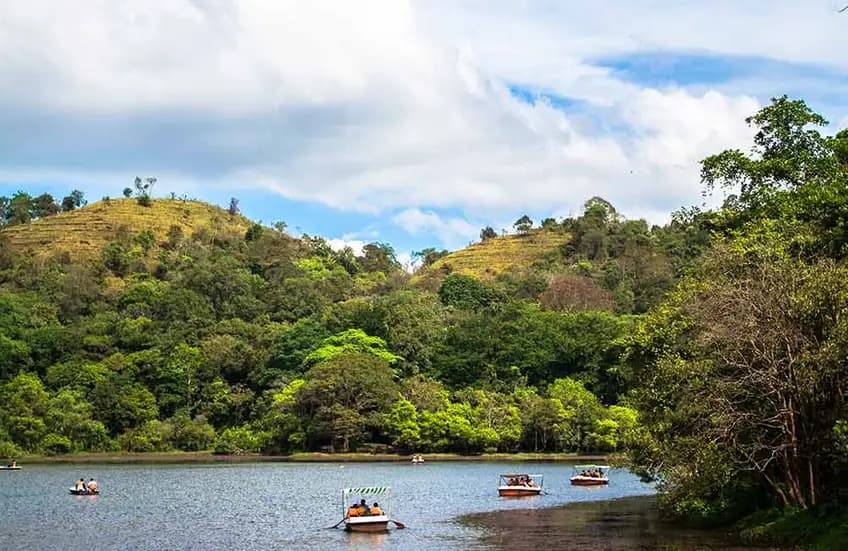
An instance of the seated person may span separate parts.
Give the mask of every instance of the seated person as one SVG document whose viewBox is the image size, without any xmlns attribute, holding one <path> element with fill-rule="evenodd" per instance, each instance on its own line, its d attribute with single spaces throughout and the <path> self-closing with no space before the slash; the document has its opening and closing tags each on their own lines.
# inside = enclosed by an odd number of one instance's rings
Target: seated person
<svg viewBox="0 0 848 551">
<path fill-rule="evenodd" d="M 84 484 L 84 479 L 81 478 L 75 482 L 74 489 L 76 491 L 82 491 L 85 489 Z"/>
<path fill-rule="evenodd" d="M 91 478 L 88 483 L 87 485 L 88 491 L 93 492 L 91 493 L 96 493 L 98 488 L 98 485 L 95 479 Z"/>
<path fill-rule="evenodd" d="M 361 500 L 357 508 L 359 516 L 365 516 L 370 514 L 369 507 L 368 507 L 365 499 L 361 499 Z"/>
<path fill-rule="evenodd" d="M 531 487 L 535 487 L 537 486 L 535 482 L 531 479 L 528 476 L 527 481 L 527 486 Z"/>
<path fill-rule="evenodd" d="M 382 515 L 384 514 L 382 510 L 379 506 L 377 502 L 375 502 L 370 509 L 370 515 Z"/>
</svg>

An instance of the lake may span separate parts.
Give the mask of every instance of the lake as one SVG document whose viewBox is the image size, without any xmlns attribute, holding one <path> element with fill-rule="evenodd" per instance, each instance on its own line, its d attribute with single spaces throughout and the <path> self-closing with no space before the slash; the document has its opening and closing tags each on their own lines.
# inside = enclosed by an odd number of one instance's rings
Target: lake
<svg viewBox="0 0 848 551">
<path fill-rule="evenodd" d="M 573 502 L 606 500 L 620 497 L 652 494 L 654 489 L 623 468 L 611 470 L 609 487 L 571 487 L 568 482 L 572 466 L 560 463 L 435 462 L 419 465 L 388 463 L 275 463 L 124 465 L 77 464 L 71 465 L 25 465 L 22 471 L 0 473 L 0 548 L 20 550 L 131 549 L 145 550 L 288 549 L 338 549 L 417 550 L 486 548 L 484 528 L 457 519 L 460 515 L 497 510 L 551 507 Z M 325 529 L 342 519 L 341 489 L 346 486 L 391 485 L 392 517 L 405 523 L 408 529 L 375 535 L 349 533 Z M 543 474 L 547 495 L 528 498 L 501 498 L 497 496 L 498 474 L 513 471 Z M 80 477 L 98 479 L 103 494 L 97 496 L 72 496 L 67 489 Z"/>
</svg>

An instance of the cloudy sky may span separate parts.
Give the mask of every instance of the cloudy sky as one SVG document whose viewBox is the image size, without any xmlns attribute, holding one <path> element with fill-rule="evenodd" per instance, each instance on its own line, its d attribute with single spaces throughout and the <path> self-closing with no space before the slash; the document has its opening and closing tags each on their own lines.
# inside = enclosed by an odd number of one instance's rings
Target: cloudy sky
<svg viewBox="0 0 848 551">
<path fill-rule="evenodd" d="M 137 175 L 158 177 L 156 195 L 184 194 L 225 206 L 234 195 L 247 215 L 268 224 L 283 219 L 294 233 L 305 232 L 355 244 L 376 240 L 391 242 L 400 253 L 431 246 L 458 248 L 475 239 L 481 226 L 507 227 L 524 212 L 538 218 L 579 213 L 584 200 L 597 194 L 613 202 L 625 215 L 662 223 L 673 209 L 701 202 L 697 160 L 727 147 L 749 147 L 751 132 L 742 120 L 775 95 L 802 97 L 837 128 L 848 124 L 848 12 L 840 14 L 838 0 L 709 1 L 665 0 L 550 1 L 452 0 L 411 1 L 165 0 L 4 0 L 0 5 L 0 194 L 49 191 L 60 197 L 77 187 L 91 200 L 118 195 Z"/>
</svg>

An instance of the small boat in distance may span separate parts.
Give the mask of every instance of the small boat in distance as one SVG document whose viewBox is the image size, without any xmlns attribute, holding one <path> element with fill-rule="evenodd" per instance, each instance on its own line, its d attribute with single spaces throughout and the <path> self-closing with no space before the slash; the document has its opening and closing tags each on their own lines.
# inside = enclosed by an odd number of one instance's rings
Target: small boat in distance
<svg viewBox="0 0 848 551">
<path fill-rule="evenodd" d="M 520 497 L 541 495 L 543 482 L 543 475 L 535 474 L 514 473 L 500 474 L 498 492 L 499 496 L 506 497 Z"/>
<path fill-rule="evenodd" d="M 418 455 L 417 456 L 413 456 L 411 462 L 413 464 L 423 464 L 425 461 L 423 457 L 424 456 Z"/>
<path fill-rule="evenodd" d="M 22 467 L 18 466 L 16 462 L 16 460 L 12 460 L 9 464 L 0 466 L 0 470 L 6 470 L 10 471 L 17 470 L 21 470 Z"/>
<path fill-rule="evenodd" d="M 74 495 L 99 495 L 99 490 L 95 490 L 93 491 L 85 489 L 81 489 L 69 488 L 69 492 Z"/>
<path fill-rule="evenodd" d="M 610 467 L 602 465 L 575 465 L 573 468 L 573 474 L 570 478 L 571 485 L 582 486 L 599 486 L 609 484 L 608 474 Z"/>
<path fill-rule="evenodd" d="M 384 532 L 388 530 L 388 525 L 391 520 L 391 501 L 391 487 L 360 487 L 358 488 L 345 488 L 342 492 L 342 500 L 345 530 L 352 532 Z M 351 499 L 355 500 L 349 507 L 348 504 Z M 383 503 L 378 505 L 376 498 Z M 403 525 L 395 522 L 399 528 Z M 369 505 L 369 501 L 373 501 L 373 505 Z"/>
</svg>

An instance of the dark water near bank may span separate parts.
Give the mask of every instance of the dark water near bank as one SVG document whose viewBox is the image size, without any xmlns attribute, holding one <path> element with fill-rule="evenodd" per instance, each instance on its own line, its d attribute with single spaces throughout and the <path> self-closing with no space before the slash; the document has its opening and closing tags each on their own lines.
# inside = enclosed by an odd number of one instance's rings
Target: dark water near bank
<svg viewBox="0 0 848 551">
<path fill-rule="evenodd" d="M 602 488 L 575 488 L 568 485 L 570 466 L 560 463 L 443 463 L 416 466 L 396 463 L 311 464 L 266 463 L 221 465 L 74 465 L 26 466 L 23 471 L 0 473 L 0 549 L 30 550 L 119 549 L 158 550 L 175 549 L 379 549 L 423 550 L 498 547 L 497 541 L 485 538 L 494 529 L 482 523 L 466 523 L 457 518 L 464 514 L 497 510 L 551 507 L 567 503 L 651 494 L 653 489 L 625 470 L 612 470 L 610 487 Z M 324 529 L 342 518 L 341 488 L 346 486 L 385 485 L 393 486 L 392 515 L 407 524 L 408 529 L 377 535 L 353 534 Z M 544 474 L 548 495 L 519 499 L 497 498 L 498 473 L 517 470 Z M 79 477 L 94 477 L 101 483 L 102 495 L 92 497 L 70 496 L 66 489 Z M 512 549 L 528 548 L 518 538 Z"/>
<path fill-rule="evenodd" d="M 485 530 L 479 544 L 481 549 L 501 550 L 528 549 L 567 549 L 571 551 L 617 551 L 636 550 L 699 551 L 716 550 L 735 551 L 751 548 L 734 543 L 728 535 L 719 530 L 697 530 L 671 524 L 660 520 L 654 496 L 639 496 L 601 502 L 580 502 L 554 508 L 519 511 L 500 511 L 468 515 L 462 520 L 470 525 Z"/>
</svg>

